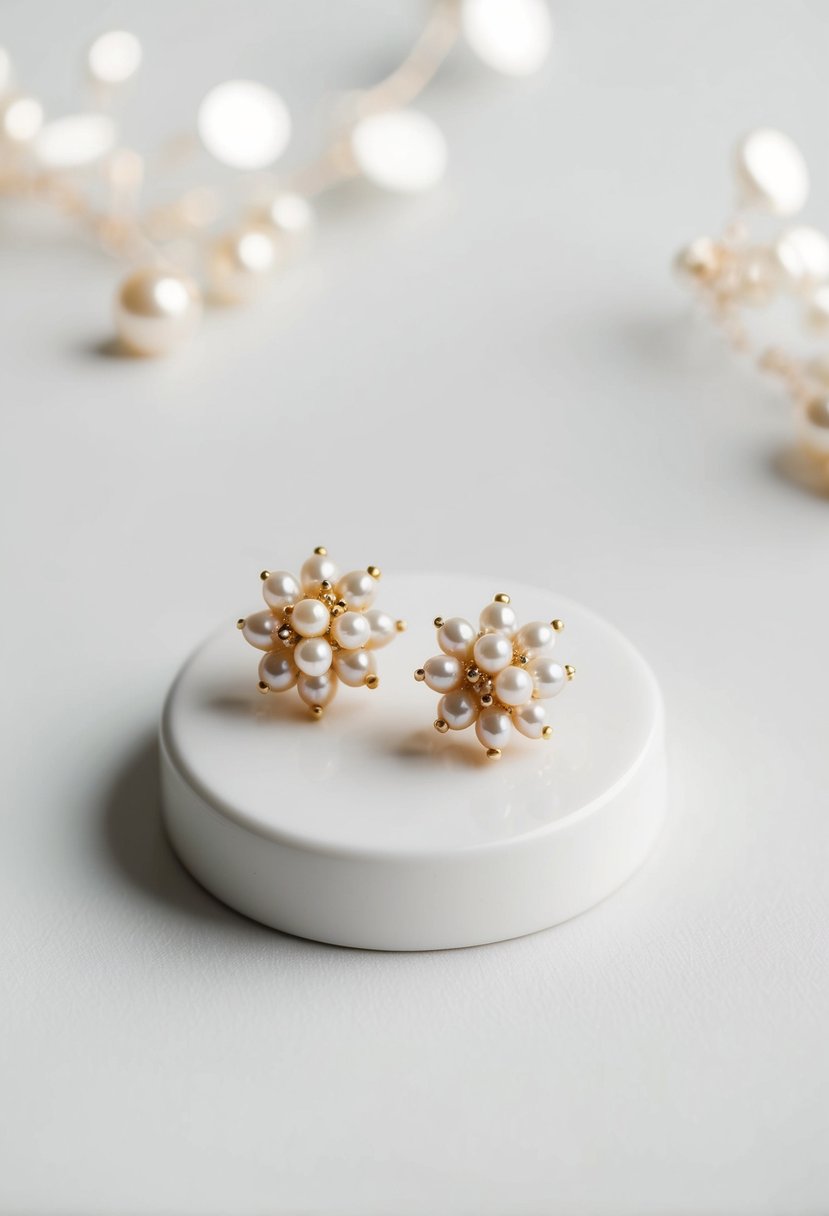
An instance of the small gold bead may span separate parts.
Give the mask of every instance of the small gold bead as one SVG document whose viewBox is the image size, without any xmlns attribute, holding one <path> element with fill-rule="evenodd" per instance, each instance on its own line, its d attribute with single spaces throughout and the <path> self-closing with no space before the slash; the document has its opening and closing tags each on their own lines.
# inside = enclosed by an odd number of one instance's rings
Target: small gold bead
<svg viewBox="0 0 829 1216">
<path fill-rule="evenodd" d="M 265 694 L 269 692 L 269 686 L 263 681 L 259 681 L 258 686 L 259 692 Z"/>
<path fill-rule="evenodd" d="M 294 607 L 293 605 L 286 605 L 283 610 L 284 616 L 288 617 L 293 613 Z"/>
<path fill-rule="evenodd" d="M 549 740 L 553 734 L 553 727 L 547 724 L 542 731 L 542 738 Z"/>
<path fill-rule="evenodd" d="M 282 625 L 277 632 L 277 636 L 284 642 L 290 638 L 292 631 L 288 625 Z"/>
<path fill-rule="evenodd" d="M 435 730 L 442 734 L 446 733 L 449 729 L 448 725 L 444 720 L 439 718 L 440 719 L 435 720 L 434 725 Z"/>
<path fill-rule="evenodd" d="M 509 604 L 511 601 L 510 596 L 504 593 L 498 593 L 493 598 L 493 602 L 503 604 Z"/>
<path fill-rule="evenodd" d="M 236 627 L 240 630 L 244 628 L 246 622 L 244 618 L 239 618 L 236 623 Z"/>
<path fill-rule="evenodd" d="M 366 677 L 365 685 L 370 689 L 376 689 L 379 684 L 379 678 L 376 674 L 372 674 Z"/>
<path fill-rule="evenodd" d="M 265 581 L 270 577 L 270 573 L 267 569 L 260 572 L 260 580 Z"/>
<path fill-rule="evenodd" d="M 400 619 L 396 621 L 396 628 L 397 632 L 405 632 L 407 628 L 407 621 Z"/>
<path fill-rule="evenodd" d="M 378 580 L 381 578 L 381 571 L 377 566 L 371 565 L 367 567 L 367 571 L 373 579 Z"/>
<path fill-rule="evenodd" d="M 565 665 L 565 672 L 568 680 L 572 680 L 575 676 L 576 670 L 574 666 L 567 664 L 569 665 Z"/>
<path fill-rule="evenodd" d="M 337 601 L 336 606 L 340 608 L 343 611 L 347 610 L 347 606 L 346 602 L 342 599 Z"/>
<path fill-rule="evenodd" d="M 328 550 L 323 546 L 319 546 L 314 549 L 314 554 L 320 556 L 327 556 Z"/>
<path fill-rule="evenodd" d="M 344 610 L 340 605 L 335 603 L 331 608 L 331 615 L 335 618 L 343 614 Z"/>
<path fill-rule="evenodd" d="M 439 616 L 434 619 L 434 626 L 439 629 L 444 625 L 444 619 Z"/>
<path fill-rule="evenodd" d="M 486 753 L 487 758 L 491 760 L 496 760 L 500 758 L 502 753 L 500 749 L 496 748 L 488 748 Z"/>
<path fill-rule="evenodd" d="M 551 621 L 551 626 L 555 632 L 561 632 L 564 628 L 564 622 L 560 619 L 556 618 Z"/>
<path fill-rule="evenodd" d="M 472 684 L 475 684 L 480 679 L 481 673 L 476 667 L 470 667 L 466 672 L 466 680 Z"/>
<path fill-rule="evenodd" d="M 423 682 L 425 679 L 425 670 L 422 668 L 420 668 L 415 671 L 414 675 L 414 679 L 418 682 Z"/>
<path fill-rule="evenodd" d="M 482 706 L 488 707 L 492 705 L 493 701 L 492 695 L 487 693 L 481 697 L 481 702 Z"/>
<path fill-rule="evenodd" d="M 528 656 L 525 654 L 520 654 L 518 657 L 518 663 L 522 666 L 526 666 L 528 662 Z"/>
<path fill-rule="evenodd" d="M 320 585 L 320 589 L 323 593 L 331 591 L 332 585 L 329 580 L 323 580 Z"/>
<path fill-rule="evenodd" d="M 323 715 L 323 708 L 318 705 L 314 705 L 310 711 L 313 717 L 317 719 L 321 718 Z"/>
</svg>

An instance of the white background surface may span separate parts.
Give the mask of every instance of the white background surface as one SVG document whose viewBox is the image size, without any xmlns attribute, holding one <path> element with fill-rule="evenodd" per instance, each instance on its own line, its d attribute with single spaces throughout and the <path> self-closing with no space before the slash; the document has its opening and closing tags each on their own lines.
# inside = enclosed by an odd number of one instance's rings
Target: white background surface
<svg viewBox="0 0 829 1216">
<path fill-rule="evenodd" d="M 770 121 L 796 136 L 814 167 L 814 221 L 829 211 L 826 125 L 829 12 L 823 5 L 651 2 L 555 4 L 559 38 L 549 72 L 532 82 L 506 83 L 458 56 L 425 103 L 451 141 L 451 175 L 437 195 L 407 203 L 354 191 L 325 209 L 322 238 L 305 279 L 253 311 L 211 316 L 199 341 L 173 362 L 130 363 L 102 354 L 117 269 L 39 218 L 3 205 L 2 332 L 5 787 L 0 899 L 2 974 L 0 1207 L 4 1212 L 277 1213 L 819 1213 L 829 1205 L 826 1035 L 826 640 L 828 504 L 785 479 L 778 459 L 790 436 L 787 406 L 690 321 L 666 265 L 677 243 L 718 222 L 728 203 L 727 154 L 738 131 Z M 652 861 L 618 896 L 582 918 L 535 938 L 463 952 L 399 957 L 343 951 L 278 936 L 227 911 L 190 882 L 159 831 L 153 738 L 161 697 L 180 660 L 208 629 L 256 604 L 261 566 L 291 564 L 320 542 L 354 564 L 481 571 L 548 584 L 613 618 L 648 655 L 666 691 L 672 785 L 670 820 Z M 413 36 L 420 10 L 408 3 L 44 4 L 6 3 L 2 31 L 28 81 L 56 107 L 69 103 L 72 52 L 98 30 L 124 22 L 146 39 L 146 70 L 131 111 L 141 146 L 185 123 L 206 87 L 233 72 L 276 82 L 297 116 L 312 114 L 321 94 L 379 77 Z M 498 491 L 498 453 L 521 455 L 509 492 Z"/>
</svg>

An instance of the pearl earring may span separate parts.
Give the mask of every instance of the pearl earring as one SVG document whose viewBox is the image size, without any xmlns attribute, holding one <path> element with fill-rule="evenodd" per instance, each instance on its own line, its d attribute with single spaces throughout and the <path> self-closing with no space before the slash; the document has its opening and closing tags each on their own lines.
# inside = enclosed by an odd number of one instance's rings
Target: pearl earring
<svg viewBox="0 0 829 1216">
<path fill-rule="evenodd" d="M 317 719 L 334 698 L 340 683 L 353 687 L 377 688 L 379 681 L 374 651 L 388 644 L 407 625 L 372 606 L 381 572 L 374 566 L 341 575 L 324 547 L 318 547 L 303 565 L 298 579 L 286 571 L 261 572 L 266 608 L 236 622 L 248 644 L 265 653 L 259 664 L 259 689 L 262 693 L 283 692 L 296 686 L 299 695 Z"/>
<path fill-rule="evenodd" d="M 441 695 L 435 727 L 439 733 L 465 729 L 475 723 L 477 737 L 490 759 L 498 759 L 512 737 L 513 728 L 529 739 L 549 739 L 553 732 L 542 702 L 557 695 L 575 674 L 575 667 L 560 664 L 550 656 L 558 633 L 563 629 L 563 622 L 555 618 L 551 623 L 536 621 L 520 627 L 508 595 L 499 594 L 482 610 L 477 631 L 465 618 L 434 619 L 440 652 L 415 672 L 415 679 Z"/>
</svg>

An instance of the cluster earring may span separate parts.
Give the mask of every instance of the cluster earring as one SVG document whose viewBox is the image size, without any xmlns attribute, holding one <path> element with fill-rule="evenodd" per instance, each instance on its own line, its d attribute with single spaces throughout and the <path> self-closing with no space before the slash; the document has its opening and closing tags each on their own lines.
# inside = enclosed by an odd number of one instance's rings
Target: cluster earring
<svg viewBox="0 0 829 1216">
<path fill-rule="evenodd" d="M 750 356 L 760 371 L 781 381 L 793 405 L 795 424 L 803 453 L 819 479 L 829 485 L 829 358 L 824 347 L 829 334 L 829 235 L 814 227 L 790 222 L 806 204 L 810 187 L 808 167 L 798 146 L 784 133 L 771 129 L 755 129 L 737 145 L 734 165 L 736 193 L 735 211 L 718 236 L 699 236 L 677 254 L 676 267 L 735 351 Z M 786 301 L 794 305 L 796 319 L 809 345 L 768 343 L 749 319 L 751 312 Z M 771 229 L 769 217 L 779 222 Z"/>
<path fill-rule="evenodd" d="M 575 674 L 574 666 L 560 664 L 551 654 L 558 634 L 564 627 L 562 620 L 534 621 L 521 627 L 508 595 L 498 594 L 481 612 L 478 630 L 464 618 L 434 619 L 440 651 L 415 672 L 415 679 L 441 695 L 435 727 L 439 733 L 464 730 L 474 724 L 478 739 L 490 759 L 498 759 L 510 741 L 514 730 L 530 739 L 550 739 L 553 733 L 543 702 L 558 695 Z"/>
<path fill-rule="evenodd" d="M 302 566 L 299 578 L 288 572 L 262 570 L 261 577 L 266 609 L 237 621 L 237 627 L 250 645 L 264 653 L 259 665 L 259 690 L 264 694 L 294 689 L 317 719 L 334 698 L 339 686 L 376 688 L 379 683 L 375 651 L 387 645 L 407 624 L 372 606 L 382 572 L 375 566 L 341 575 L 324 547 L 318 547 Z"/>
</svg>

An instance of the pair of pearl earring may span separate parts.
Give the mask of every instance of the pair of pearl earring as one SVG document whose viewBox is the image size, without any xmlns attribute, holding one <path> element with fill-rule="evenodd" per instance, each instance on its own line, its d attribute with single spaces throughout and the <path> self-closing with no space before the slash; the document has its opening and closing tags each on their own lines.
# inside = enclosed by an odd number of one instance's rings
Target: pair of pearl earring
<svg viewBox="0 0 829 1216">
<path fill-rule="evenodd" d="M 381 573 L 375 566 L 340 574 L 324 547 L 318 547 L 303 565 L 298 578 L 286 571 L 261 571 L 262 589 L 267 608 L 236 622 L 247 642 L 264 653 L 259 665 L 259 690 L 264 694 L 295 689 L 315 718 L 321 718 L 340 686 L 378 688 L 376 652 L 406 629 L 406 623 L 373 606 Z M 558 695 L 576 673 L 572 665 L 559 663 L 551 654 L 558 634 L 564 627 L 562 620 L 536 621 L 520 626 L 508 595 L 498 594 L 481 612 L 477 630 L 466 618 L 435 618 L 439 652 L 415 672 L 415 678 L 441 696 L 434 728 L 442 734 L 475 726 L 476 736 L 491 760 L 499 758 L 515 731 L 530 739 L 549 739 L 552 735 L 544 702 Z"/>
</svg>

